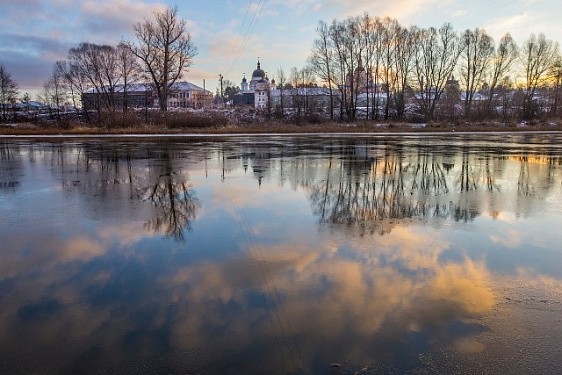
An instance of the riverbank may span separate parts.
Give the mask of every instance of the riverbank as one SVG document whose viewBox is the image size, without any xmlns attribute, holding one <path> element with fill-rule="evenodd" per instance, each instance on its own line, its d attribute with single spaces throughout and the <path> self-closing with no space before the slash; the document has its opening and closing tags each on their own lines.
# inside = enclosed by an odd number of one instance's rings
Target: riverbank
<svg viewBox="0 0 562 375">
<path fill-rule="evenodd" d="M 208 127 L 188 127 L 176 128 L 160 127 L 153 125 L 143 125 L 132 127 L 99 127 L 83 125 L 73 126 L 64 128 L 55 126 L 39 126 L 31 123 L 9 124 L 0 124 L 0 135 L 8 136 L 15 135 L 116 135 L 130 134 L 135 135 L 186 134 L 257 134 L 278 133 L 282 134 L 309 133 L 410 133 L 459 132 L 505 132 L 509 133 L 534 131 L 538 132 L 547 131 L 562 131 L 562 123 L 558 121 L 524 122 L 479 122 L 451 123 L 447 122 L 429 123 L 374 122 L 372 122 L 374 121 L 351 123 L 329 122 L 318 124 L 290 124 L 279 122 L 273 122 L 238 124 Z"/>
</svg>

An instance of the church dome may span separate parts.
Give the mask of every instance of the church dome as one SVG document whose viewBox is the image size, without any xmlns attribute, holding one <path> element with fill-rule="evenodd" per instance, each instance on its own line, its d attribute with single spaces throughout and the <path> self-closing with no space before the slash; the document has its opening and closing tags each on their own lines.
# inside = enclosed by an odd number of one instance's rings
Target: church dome
<svg viewBox="0 0 562 375">
<path fill-rule="evenodd" d="M 257 65 L 257 69 L 253 72 L 252 76 L 253 80 L 255 78 L 264 79 L 265 77 L 265 72 L 261 69 L 259 60 L 258 59 Z"/>
</svg>

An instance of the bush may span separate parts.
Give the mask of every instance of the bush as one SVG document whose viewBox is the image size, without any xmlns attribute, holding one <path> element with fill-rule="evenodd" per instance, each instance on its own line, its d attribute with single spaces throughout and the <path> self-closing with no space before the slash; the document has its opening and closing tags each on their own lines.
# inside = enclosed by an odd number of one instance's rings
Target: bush
<svg viewBox="0 0 562 375">
<path fill-rule="evenodd" d="M 189 129 L 217 127 L 226 126 L 228 123 L 228 118 L 222 115 L 210 113 L 205 114 L 183 113 L 168 113 L 163 120 L 165 126 L 171 129 Z"/>
<path fill-rule="evenodd" d="M 142 122 L 137 113 L 131 111 L 129 112 L 119 112 L 109 113 L 102 117 L 101 125 L 107 128 L 116 128 L 120 129 L 127 128 L 136 128 L 141 126 Z"/>
<path fill-rule="evenodd" d="M 56 124 L 59 128 L 67 130 L 69 129 L 73 129 L 77 125 L 77 121 L 74 119 L 73 119 L 66 117 L 62 117 L 56 121 Z"/>
</svg>

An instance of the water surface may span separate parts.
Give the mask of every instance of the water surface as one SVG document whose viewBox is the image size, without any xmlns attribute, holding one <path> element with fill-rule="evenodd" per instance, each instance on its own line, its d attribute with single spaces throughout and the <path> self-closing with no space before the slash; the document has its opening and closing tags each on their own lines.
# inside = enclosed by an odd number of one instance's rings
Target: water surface
<svg viewBox="0 0 562 375">
<path fill-rule="evenodd" d="M 0 372 L 5 373 L 306 373 L 562 373 L 562 134 L 532 135 L 395 136 L 283 136 L 134 139 L 0 140 Z"/>
</svg>

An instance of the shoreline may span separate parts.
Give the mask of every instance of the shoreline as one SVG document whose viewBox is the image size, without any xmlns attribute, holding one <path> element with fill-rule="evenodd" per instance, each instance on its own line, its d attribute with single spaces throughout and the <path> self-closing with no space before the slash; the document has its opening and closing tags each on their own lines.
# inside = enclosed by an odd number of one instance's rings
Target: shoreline
<svg viewBox="0 0 562 375">
<path fill-rule="evenodd" d="M 0 134 L 0 139 L 28 139 L 39 138 L 43 139 L 56 138 L 61 139 L 84 138 L 105 138 L 109 139 L 114 138 L 201 138 L 238 137 L 256 137 L 277 136 L 298 137 L 296 136 L 313 137 L 335 137 L 339 136 L 350 137 L 371 137 L 394 136 L 426 136 L 481 135 L 515 135 L 538 134 L 562 134 L 562 130 L 526 130 L 524 131 L 443 131 L 421 132 L 407 132 L 403 131 L 397 132 L 302 132 L 290 133 L 286 132 L 256 133 L 152 133 L 109 133 L 87 134 L 4 134 Z"/>
</svg>

